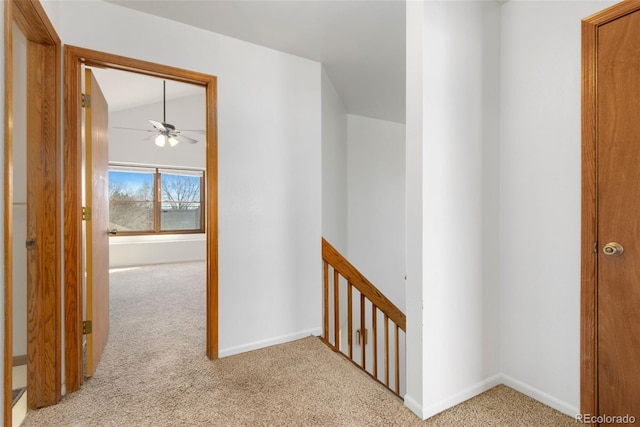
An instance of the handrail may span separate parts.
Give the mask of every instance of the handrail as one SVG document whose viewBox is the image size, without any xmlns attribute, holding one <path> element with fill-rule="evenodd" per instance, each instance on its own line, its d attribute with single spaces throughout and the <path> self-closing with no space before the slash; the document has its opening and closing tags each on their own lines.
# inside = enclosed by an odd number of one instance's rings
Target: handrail
<svg viewBox="0 0 640 427">
<path fill-rule="evenodd" d="M 379 290 L 348 261 L 328 242 L 323 237 L 322 242 L 322 254 L 323 260 L 327 262 L 344 277 L 360 292 L 372 302 L 397 325 L 406 333 L 406 315 L 396 306 Z"/>
<path fill-rule="evenodd" d="M 396 306 L 329 243 L 323 237 L 322 241 L 324 314 L 323 335 L 323 342 L 333 349 L 346 357 L 374 379 L 385 386 L 401 398 L 400 376 L 403 363 L 400 359 L 405 357 L 401 347 L 400 336 L 406 336 L 406 315 Z M 346 311 L 346 331 L 341 327 L 341 310 Z M 354 331 L 357 341 L 359 356 L 354 358 Z M 367 342 L 368 328 L 371 328 L 372 341 Z M 346 307 L 343 299 L 341 302 L 341 294 L 346 297 Z M 373 360 L 367 362 L 367 352 Z M 354 290 L 360 295 L 354 298 Z M 378 338 L 381 334 L 381 349 Z M 346 344 L 341 340 L 346 336 Z M 377 328 L 380 322 L 383 329 Z"/>
</svg>

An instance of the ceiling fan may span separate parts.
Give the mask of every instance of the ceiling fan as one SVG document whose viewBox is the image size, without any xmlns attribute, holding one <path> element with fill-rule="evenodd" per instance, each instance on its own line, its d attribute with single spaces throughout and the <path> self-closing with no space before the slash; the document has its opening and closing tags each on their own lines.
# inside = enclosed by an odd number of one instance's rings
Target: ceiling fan
<svg viewBox="0 0 640 427">
<path fill-rule="evenodd" d="M 163 80 L 163 121 L 161 122 L 153 120 L 149 120 L 154 129 L 141 129 L 125 127 L 113 127 L 116 128 L 148 132 L 155 133 L 144 140 L 154 138 L 155 144 L 160 147 L 164 147 L 168 141 L 170 147 L 173 147 L 182 141 L 194 144 L 198 142 L 197 140 L 181 134 L 181 132 L 192 132 L 204 134 L 204 130 L 177 130 L 174 125 L 166 122 L 166 81 Z"/>
</svg>

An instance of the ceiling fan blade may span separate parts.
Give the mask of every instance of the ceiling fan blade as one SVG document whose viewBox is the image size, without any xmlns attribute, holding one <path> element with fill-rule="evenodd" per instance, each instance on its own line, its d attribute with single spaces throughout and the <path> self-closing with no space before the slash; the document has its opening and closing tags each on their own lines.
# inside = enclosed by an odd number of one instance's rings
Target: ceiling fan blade
<svg viewBox="0 0 640 427">
<path fill-rule="evenodd" d="M 189 132 L 196 133 L 204 135 L 206 132 L 205 130 L 199 129 L 197 130 L 193 129 L 182 129 L 179 131 L 184 132 Z"/>
<path fill-rule="evenodd" d="M 198 142 L 198 141 L 192 138 L 182 135 L 177 135 L 176 133 L 175 137 L 180 141 L 187 142 L 194 144 Z"/>
<path fill-rule="evenodd" d="M 153 120 L 149 120 L 150 123 L 158 130 L 162 132 L 166 132 L 167 130 L 163 124 L 159 122 Z"/>
<path fill-rule="evenodd" d="M 111 128 L 118 129 L 122 129 L 139 131 L 148 132 L 156 132 L 155 130 L 143 129 L 136 128 L 122 127 L 114 126 Z"/>
</svg>

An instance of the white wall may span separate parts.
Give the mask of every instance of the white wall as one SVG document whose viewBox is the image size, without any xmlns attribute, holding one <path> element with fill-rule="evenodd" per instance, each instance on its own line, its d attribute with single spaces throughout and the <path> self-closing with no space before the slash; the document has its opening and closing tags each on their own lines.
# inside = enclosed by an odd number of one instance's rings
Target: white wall
<svg viewBox="0 0 640 427">
<path fill-rule="evenodd" d="M 424 73 L 426 54 L 424 47 L 425 39 L 424 2 L 406 2 L 406 143 L 405 147 L 406 153 L 406 217 L 407 239 L 406 261 L 407 269 L 406 292 L 406 318 L 407 322 L 406 353 L 406 392 L 404 397 L 405 405 L 419 416 L 424 418 L 423 410 L 424 400 L 423 338 L 422 327 L 423 273 L 422 259 L 423 255 L 423 190 L 424 180 L 423 176 L 424 100 Z"/>
<path fill-rule="evenodd" d="M 405 312 L 405 234 L 405 125 L 358 116 L 348 115 L 348 246 L 349 260 L 401 310 Z"/>
<path fill-rule="evenodd" d="M 59 6 L 60 0 L 39 0 L 48 17 L 50 21 L 54 27 L 60 37 L 60 8 Z"/>
<path fill-rule="evenodd" d="M 109 268 L 116 268 L 145 265 L 184 262 L 204 261 L 206 257 L 206 240 L 204 234 L 165 234 L 161 235 L 135 236 L 109 236 Z"/>
<path fill-rule="evenodd" d="M 323 237 L 345 256 L 348 256 L 347 210 L 348 206 L 347 185 L 347 114 L 343 103 L 327 74 L 323 68 L 322 73 L 322 231 Z"/>
<path fill-rule="evenodd" d="M 123 127 L 150 129 L 149 119 L 162 121 L 163 107 L 161 102 L 133 108 L 109 112 L 109 162 L 128 163 L 166 167 L 185 167 L 205 169 L 206 145 L 203 135 L 188 133 L 184 134 L 200 141 L 196 144 L 180 143 L 174 147 L 157 147 L 152 140 L 142 140 L 148 137 L 150 133 L 114 128 Z M 109 241 L 110 267 L 119 267 L 176 262 L 197 261 L 206 259 L 206 242 L 204 234 L 177 234 L 175 235 L 147 236 L 110 236 Z M 205 129 L 205 96 L 203 88 L 201 94 L 166 101 L 167 120 L 179 129 Z M 111 94 L 104 92 L 108 103 Z M 126 79 L 127 74 L 123 72 L 121 78 Z"/>
<path fill-rule="evenodd" d="M 501 193 L 500 206 L 501 228 L 501 361 L 506 383 L 568 414 L 578 413 L 580 356 L 579 349 L 580 314 L 580 183 L 581 175 L 580 82 L 581 20 L 613 3 L 603 1 L 583 2 L 512 2 L 502 6 L 501 127 L 500 172 Z"/>
<path fill-rule="evenodd" d="M 495 159 L 485 159 L 485 151 L 496 153 L 499 103 L 496 80 L 499 71 L 500 5 L 493 2 L 455 2 L 432 1 L 407 5 L 407 97 L 407 247 L 408 281 L 407 285 L 408 341 L 407 375 L 409 379 L 405 404 L 422 417 L 428 417 L 483 391 L 499 381 L 499 354 L 491 347 L 497 342 L 499 301 L 488 296 L 498 297 L 497 283 L 485 282 L 496 277 L 496 272 L 485 272 L 485 268 L 496 268 L 495 264 L 485 261 L 483 254 L 488 245 L 485 236 L 498 235 L 497 222 L 484 220 L 484 215 L 496 210 L 496 194 Z"/>
<path fill-rule="evenodd" d="M 206 73 L 218 76 L 219 202 L 220 355 L 224 356 L 318 332 L 321 325 L 321 164 L 321 68 L 319 63 L 303 59 L 99 1 L 60 2 L 61 36 L 65 43 Z M 118 22 L 119 31 L 113 31 L 113 22 Z"/>
</svg>

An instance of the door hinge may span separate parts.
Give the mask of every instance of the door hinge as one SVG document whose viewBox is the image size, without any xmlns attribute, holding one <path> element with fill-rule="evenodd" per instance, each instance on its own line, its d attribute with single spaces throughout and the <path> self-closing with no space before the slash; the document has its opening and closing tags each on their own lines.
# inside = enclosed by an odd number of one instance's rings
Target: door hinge
<svg viewBox="0 0 640 427">
<path fill-rule="evenodd" d="M 83 334 L 91 334 L 92 332 L 92 322 L 90 321 L 83 321 Z"/>
<path fill-rule="evenodd" d="M 82 207 L 82 220 L 87 221 L 87 220 L 91 220 L 91 209 L 87 207 Z"/>
<path fill-rule="evenodd" d="M 91 96 L 86 94 L 82 94 L 81 97 L 82 108 L 87 108 L 91 106 Z"/>
</svg>

